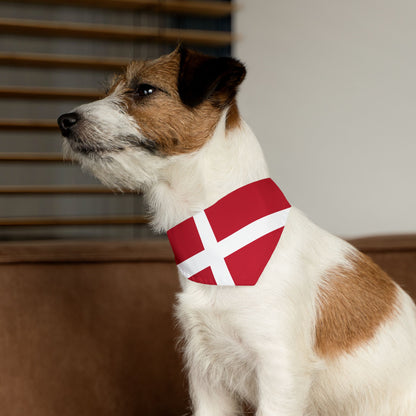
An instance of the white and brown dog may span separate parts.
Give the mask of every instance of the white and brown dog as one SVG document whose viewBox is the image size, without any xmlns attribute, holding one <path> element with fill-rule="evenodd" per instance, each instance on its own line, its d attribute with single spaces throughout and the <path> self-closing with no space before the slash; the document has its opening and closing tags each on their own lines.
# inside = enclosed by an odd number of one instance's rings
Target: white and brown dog
<svg viewBox="0 0 416 416">
<path fill-rule="evenodd" d="M 291 207 L 281 238 L 255 285 L 232 287 L 195 283 L 180 271 L 182 291 L 178 296 L 177 315 L 184 333 L 185 356 L 194 416 L 229 416 L 239 414 L 241 402 L 251 403 L 258 416 L 416 416 L 416 309 L 410 297 L 371 261 L 348 244 L 315 226 L 297 209 Z M 264 157 L 255 136 L 239 115 L 235 99 L 237 89 L 245 75 L 244 65 L 231 58 L 212 58 L 181 47 L 157 60 L 131 63 L 123 74 L 116 79 L 105 98 L 78 108 L 58 118 L 67 152 L 109 187 L 143 191 L 155 230 L 165 232 L 217 203 L 226 195 L 269 176 Z M 243 204 L 246 208 L 256 204 L 255 200 Z M 249 258 L 249 264 L 255 264 L 257 258 Z"/>
</svg>

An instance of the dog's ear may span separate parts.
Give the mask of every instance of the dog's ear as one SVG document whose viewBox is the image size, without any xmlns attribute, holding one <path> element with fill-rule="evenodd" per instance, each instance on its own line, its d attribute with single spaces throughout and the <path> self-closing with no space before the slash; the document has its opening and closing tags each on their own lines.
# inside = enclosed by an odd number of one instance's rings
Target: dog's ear
<svg viewBox="0 0 416 416">
<path fill-rule="evenodd" d="M 244 79 L 246 72 L 244 65 L 237 60 L 232 58 L 224 57 L 218 58 L 207 56 L 180 46 L 177 51 L 180 55 L 180 66 L 178 78 L 178 91 L 181 99 L 184 104 L 190 107 L 194 107 L 200 104 L 207 99 L 211 99 L 215 105 L 224 107 L 230 103 L 236 94 L 238 86 Z"/>
</svg>

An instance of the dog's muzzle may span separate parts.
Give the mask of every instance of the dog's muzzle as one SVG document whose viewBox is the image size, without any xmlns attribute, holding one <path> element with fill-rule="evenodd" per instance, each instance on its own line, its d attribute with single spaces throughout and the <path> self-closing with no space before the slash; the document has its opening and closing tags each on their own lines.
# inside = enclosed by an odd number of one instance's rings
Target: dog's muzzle
<svg viewBox="0 0 416 416">
<path fill-rule="evenodd" d="M 74 128 L 77 123 L 80 119 L 80 117 L 78 113 L 74 112 L 70 113 L 67 113 L 60 116 L 57 120 L 60 129 L 63 136 L 65 137 L 69 137 L 73 131 Z"/>
</svg>

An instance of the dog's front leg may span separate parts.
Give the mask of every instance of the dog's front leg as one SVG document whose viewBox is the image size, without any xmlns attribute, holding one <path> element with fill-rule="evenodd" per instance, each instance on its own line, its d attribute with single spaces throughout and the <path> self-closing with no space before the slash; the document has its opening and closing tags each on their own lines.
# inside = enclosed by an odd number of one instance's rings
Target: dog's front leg
<svg viewBox="0 0 416 416">
<path fill-rule="evenodd" d="M 279 350 L 271 351 L 267 355 L 263 350 L 262 355 L 262 359 L 257 368 L 257 389 L 258 391 L 256 416 L 305 416 L 309 394 L 310 384 L 310 376 L 306 363 L 302 362 L 299 354 L 297 361 L 293 350 L 288 346 L 285 348 L 279 348 Z"/>
<path fill-rule="evenodd" d="M 189 382 L 190 392 L 193 410 L 193 416 L 234 416 L 239 414 L 239 407 L 237 402 L 229 392 L 217 385 L 212 384 L 203 379 L 197 370 L 193 372 L 191 369 L 189 376 Z"/>
</svg>

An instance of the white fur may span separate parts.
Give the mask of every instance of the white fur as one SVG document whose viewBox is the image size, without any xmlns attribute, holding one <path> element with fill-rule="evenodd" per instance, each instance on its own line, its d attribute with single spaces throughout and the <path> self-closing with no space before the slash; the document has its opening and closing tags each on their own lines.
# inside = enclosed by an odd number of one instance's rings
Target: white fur
<svg viewBox="0 0 416 416">
<path fill-rule="evenodd" d="M 354 249 L 345 242 L 316 227 L 297 209 L 293 208 L 278 246 L 257 284 L 252 287 L 219 287 L 193 283 L 180 275 L 182 291 L 178 296 L 176 314 L 184 333 L 183 345 L 195 416 L 231 416 L 239 413 L 239 399 L 249 402 L 257 409 L 256 416 L 414 416 L 416 412 L 416 320 L 415 306 L 407 295 L 399 288 L 398 315 L 379 328 L 376 336 L 352 352 L 332 360 L 319 357 L 314 350 L 317 292 L 325 271 L 332 267 L 347 262 L 346 255 Z M 159 231 L 164 231 L 213 203 L 234 189 L 256 180 L 268 177 L 268 170 L 261 150 L 253 133 L 244 122 L 237 128 L 227 132 L 223 116 L 211 139 L 199 150 L 191 154 L 159 157 L 137 148 L 130 148 L 126 151 L 110 153 L 104 157 L 76 157 L 106 183 L 115 186 L 143 190 L 152 216 L 152 225 Z M 121 123 L 122 128 L 140 129 L 128 120 Z"/>
</svg>

